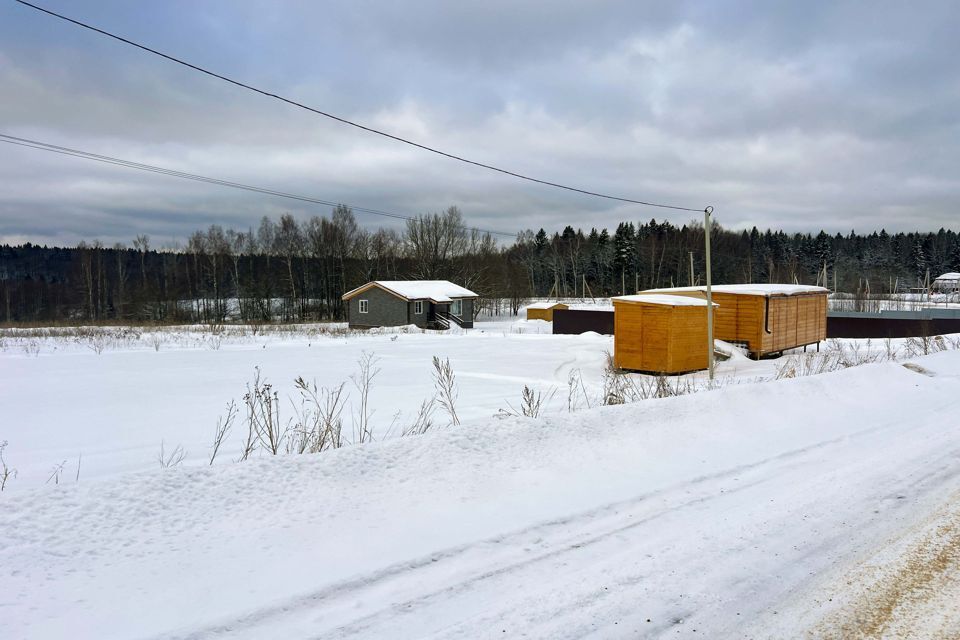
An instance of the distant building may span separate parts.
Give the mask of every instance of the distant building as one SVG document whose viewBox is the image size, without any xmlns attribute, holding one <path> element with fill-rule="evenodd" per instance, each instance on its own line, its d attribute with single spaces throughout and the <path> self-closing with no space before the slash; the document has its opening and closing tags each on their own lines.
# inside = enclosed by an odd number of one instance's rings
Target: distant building
<svg viewBox="0 0 960 640">
<path fill-rule="evenodd" d="M 477 294 L 465 288 L 445 280 L 432 281 L 422 280 L 404 281 L 372 281 L 341 296 L 347 303 L 349 327 L 354 328 L 371 328 L 375 327 L 413 325 L 423 328 L 447 329 L 452 323 L 465 328 L 472 328 Z"/>
<path fill-rule="evenodd" d="M 540 320 L 553 321 L 553 314 L 554 310 L 565 310 L 569 308 L 567 304 L 558 301 L 554 302 L 536 302 L 531 304 L 526 307 L 527 320 Z"/>
<path fill-rule="evenodd" d="M 960 292 L 960 273 L 953 272 L 949 273 L 946 273 L 940 276 L 932 283 L 931 288 L 932 291 L 938 293 L 951 293 Z"/>
</svg>

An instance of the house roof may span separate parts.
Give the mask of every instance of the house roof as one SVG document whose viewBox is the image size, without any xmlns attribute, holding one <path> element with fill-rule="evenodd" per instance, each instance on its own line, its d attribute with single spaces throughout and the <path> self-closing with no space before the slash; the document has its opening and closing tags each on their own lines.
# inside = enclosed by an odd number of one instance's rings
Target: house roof
<svg viewBox="0 0 960 640">
<path fill-rule="evenodd" d="M 818 286 L 783 284 L 735 284 L 733 285 L 716 285 L 711 288 L 714 293 L 723 293 L 769 297 L 774 296 L 785 296 L 815 293 L 829 293 L 828 289 Z M 683 287 L 656 289 L 639 292 L 640 295 L 657 294 L 666 294 L 684 292 L 706 292 L 706 286 L 698 286 L 694 287 Z"/>
<path fill-rule="evenodd" d="M 526 309 L 550 309 L 559 306 L 567 307 L 568 305 L 565 303 L 557 301 L 549 302 L 535 302 L 527 305 Z"/>
<path fill-rule="evenodd" d="M 953 281 L 960 280 L 960 273 L 953 272 L 943 274 L 936 278 L 935 282 L 938 281 Z"/>
<path fill-rule="evenodd" d="M 620 302 L 663 305 L 668 306 L 700 306 L 704 307 L 708 304 L 705 299 L 667 294 L 637 294 L 635 295 L 629 295 L 613 297 L 612 299 L 613 303 Z M 716 302 L 713 306 L 718 306 Z"/>
<path fill-rule="evenodd" d="M 457 298 L 475 298 L 480 296 L 465 288 L 445 280 L 411 280 L 409 281 L 373 281 L 343 294 L 342 299 L 346 300 L 372 287 L 378 287 L 406 300 L 430 300 L 437 303 L 448 303 Z"/>
</svg>

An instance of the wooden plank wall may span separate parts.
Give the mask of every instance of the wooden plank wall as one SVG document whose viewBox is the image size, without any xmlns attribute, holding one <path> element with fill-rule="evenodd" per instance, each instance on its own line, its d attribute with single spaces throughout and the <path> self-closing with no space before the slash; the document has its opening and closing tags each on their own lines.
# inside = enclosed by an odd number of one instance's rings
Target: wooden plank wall
<svg viewBox="0 0 960 640">
<path fill-rule="evenodd" d="M 764 313 L 763 297 L 713 292 L 712 297 L 716 305 L 714 313 L 714 335 L 716 339 L 732 342 L 748 344 L 751 350 L 761 348 Z M 705 293 L 701 291 L 688 291 L 674 292 L 668 294 L 705 299 Z"/>
<path fill-rule="evenodd" d="M 764 332 L 761 349 L 752 351 L 761 355 L 780 352 L 826 339 L 826 318 L 827 298 L 826 294 L 807 294 L 809 295 L 775 296 L 770 298 L 770 333 Z"/>
<path fill-rule="evenodd" d="M 669 373 L 677 373 L 705 369 L 708 365 L 708 355 L 706 307 L 675 307 L 673 311 L 671 338 L 669 346 Z"/>
<path fill-rule="evenodd" d="M 762 297 L 741 295 L 726 293 L 713 294 L 714 301 L 718 304 L 715 313 L 715 338 L 729 342 L 744 343 L 751 349 L 757 346 L 760 339 L 764 321 L 764 306 Z"/>
<path fill-rule="evenodd" d="M 615 331 L 614 360 L 617 367 L 625 369 L 643 371 L 667 371 L 669 366 L 668 355 L 668 346 L 672 312 L 672 307 L 621 303 L 615 305 Z"/>
<path fill-rule="evenodd" d="M 703 369 L 707 367 L 706 307 L 673 307 L 665 305 L 649 305 L 630 303 L 615 303 L 614 362 L 617 367 L 629 370 L 668 373 L 678 373 Z"/>
</svg>

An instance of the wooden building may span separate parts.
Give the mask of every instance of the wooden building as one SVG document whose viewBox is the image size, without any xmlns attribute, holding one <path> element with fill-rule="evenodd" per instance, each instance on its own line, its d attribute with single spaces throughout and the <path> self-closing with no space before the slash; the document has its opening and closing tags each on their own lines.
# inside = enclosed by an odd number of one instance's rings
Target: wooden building
<svg viewBox="0 0 960 640">
<path fill-rule="evenodd" d="M 714 335 L 717 339 L 746 346 L 754 358 L 816 343 L 826 338 L 827 289 L 817 286 L 773 284 L 714 285 L 712 292 L 713 300 L 717 305 L 714 323 Z M 676 295 L 706 299 L 706 287 L 681 287 L 668 289 L 657 289 L 641 292 L 637 295 Z"/>
<path fill-rule="evenodd" d="M 553 321 L 553 314 L 554 310 L 567 310 L 569 307 L 566 303 L 558 302 L 536 302 L 531 304 L 526 307 L 527 317 L 528 320 L 540 320 Z"/>
<path fill-rule="evenodd" d="M 683 373 L 708 368 L 707 302 L 696 297 L 646 294 L 614 297 L 614 363 L 617 368 L 636 371 L 669 374 Z"/>
</svg>

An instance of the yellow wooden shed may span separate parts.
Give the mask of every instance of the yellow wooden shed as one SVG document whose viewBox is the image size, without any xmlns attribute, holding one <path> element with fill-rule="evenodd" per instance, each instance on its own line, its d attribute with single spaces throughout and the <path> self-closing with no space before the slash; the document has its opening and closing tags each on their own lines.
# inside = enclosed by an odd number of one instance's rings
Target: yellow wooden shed
<svg viewBox="0 0 960 640">
<path fill-rule="evenodd" d="M 714 302 L 718 304 L 715 315 L 714 334 L 716 339 L 745 345 L 753 356 L 758 357 L 816 343 L 826 339 L 826 318 L 828 289 L 816 286 L 777 284 L 714 285 L 712 292 Z M 682 287 L 666 289 L 655 289 L 641 292 L 637 295 L 673 295 L 705 299 L 706 293 L 705 287 Z"/>
<path fill-rule="evenodd" d="M 565 310 L 569 308 L 568 304 L 557 301 L 553 302 L 536 302 L 531 304 L 526 307 L 527 317 L 528 320 L 540 320 L 553 321 L 553 311 L 559 309 Z"/>
<path fill-rule="evenodd" d="M 707 301 L 691 296 L 682 296 L 645 294 L 614 297 L 614 365 L 622 369 L 652 373 L 675 374 L 704 369 L 708 367 Z"/>
</svg>

